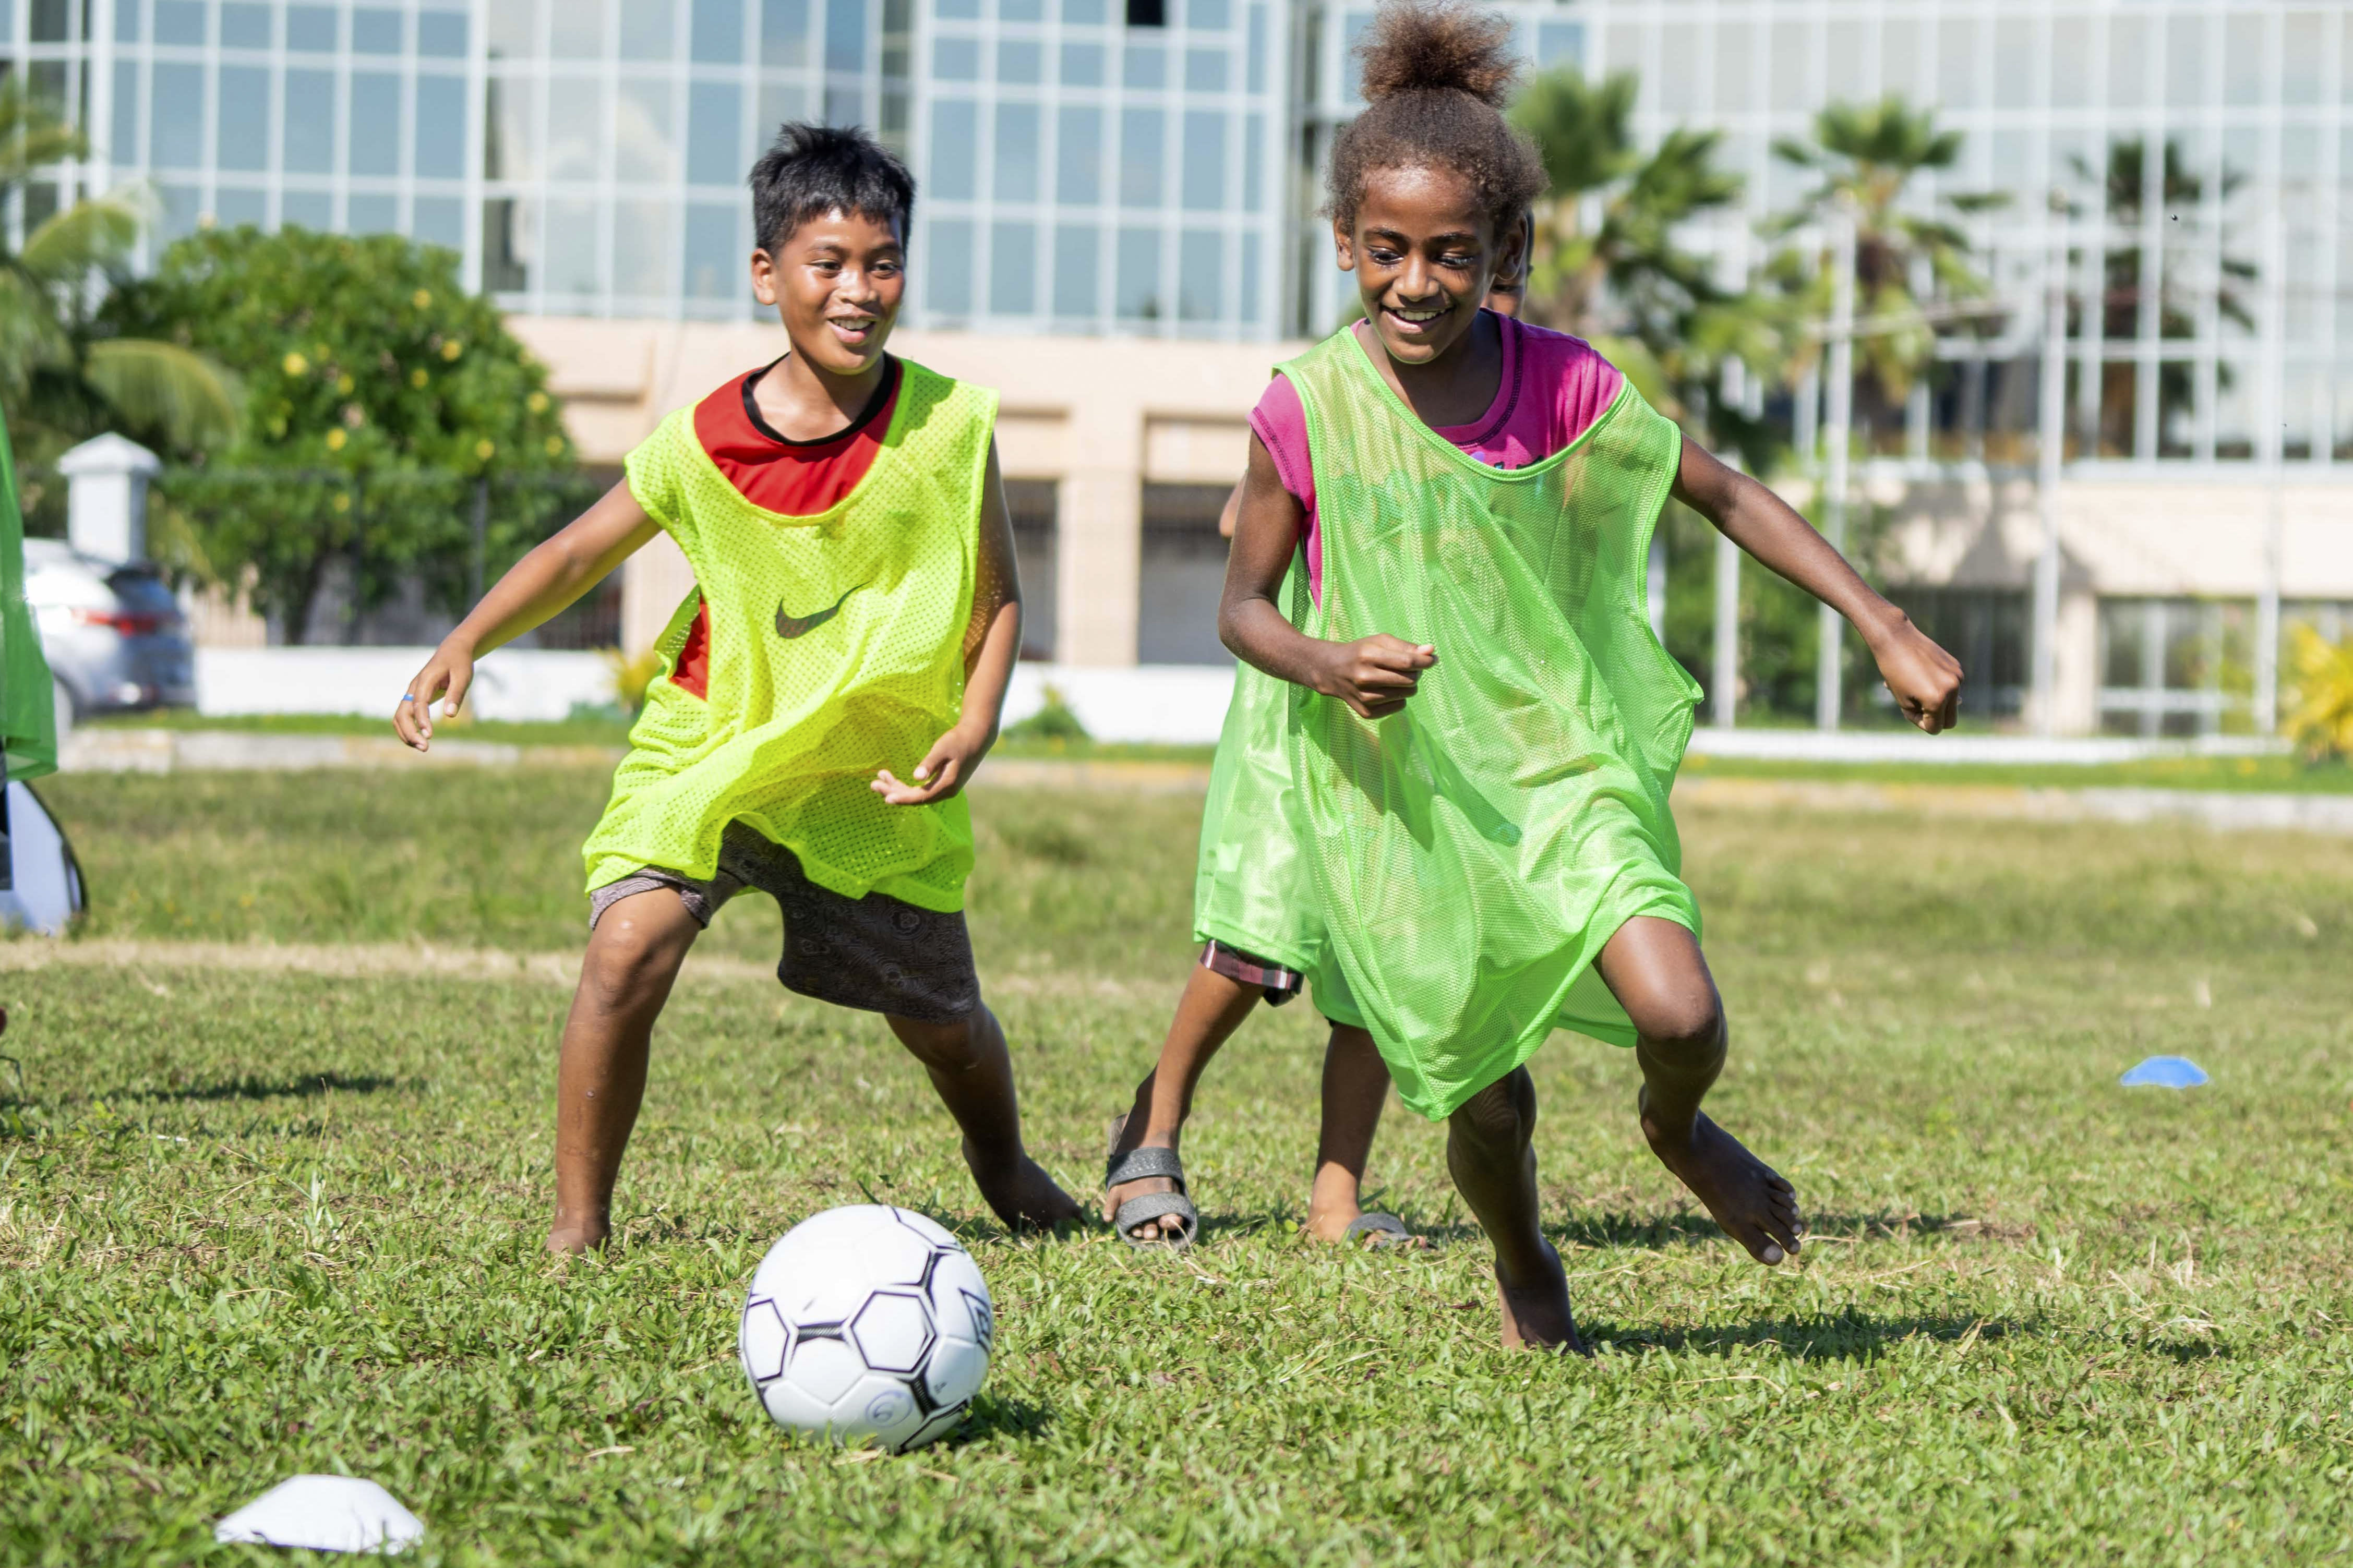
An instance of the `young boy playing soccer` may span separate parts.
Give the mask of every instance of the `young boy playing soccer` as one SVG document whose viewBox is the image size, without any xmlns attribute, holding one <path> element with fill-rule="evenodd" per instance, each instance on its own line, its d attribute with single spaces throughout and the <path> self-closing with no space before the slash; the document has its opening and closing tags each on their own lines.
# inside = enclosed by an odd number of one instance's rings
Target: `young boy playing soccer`
<svg viewBox="0 0 2353 1568">
<path fill-rule="evenodd" d="M 1131 1109 L 1113 1122 L 1103 1213 L 1132 1247 L 1189 1247 L 1199 1222 L 1184 1176 L 1178 1147 L 1196 1089 L 1208 1063 L 1263 997 L 1277 1007 L 1301 994 L 1322 942 L 1311 888 L 1303 877 L 1281 875 L 1288 866 L 1240 861 L 1227 851 L 1222 828 L 1257 811 L 1281 811 L 1285 803 L 1245 776 L 1246 737 L 1230 729 L 1221 743 L 1199 850 L 1195 924 L 1203 951 L 1185 987 L 1155 1068 L 1138 1084 Z M 1332 1026 L 1322 1072 L 1320 1133 L 1303 1233 L 1319 1241 L 1361 1240 L 1377 1249 L 1420 1245 L 1396 1215 L 1361 1210 L 1360 1187 L 1391 1079 L 1374 1043 L 1327 970 L 1316 1001 Z M 1501 258 L 1483 303 L 1502 318 L 1518 316 L 1533 239 L 1532 217 L 1522 215 L 1518 247 Z M 1247 482 L 1238 480 L 1222 510 L 1219 532 L 1230 540 Z M 1245 689 L 1232 704 L 1237 719 L 1259 710 Z M 1237 674 L 1244 687 L 1268 679 L 1246 665 Z M 1256 851 L 1259 835 L 1244 825 L 1244 840 Z"/>
<path fill-rule="evenodd" d="M 1768 567 L 1832 605 L 1860 629 L 1902 711 L 1931 733 L 1954 722 L 1962 671 L 1771 491 L 1719 463 L 1658 414 L 1588 344 L 1499 318 L 1480 307 L 1519 214 L 1544 188 L 1541 163 L 1498 111 L 1515 73 L 1506 21 L 1428 0 L 1391 0 L 1362 45 L 1365 110 L 1335 139 L 1327 187 L 1340 265 L 1356 273 L 1366 316 L 1288 364 L 1259 409 L 1219 624 L 1227 646 L 1269 677 L 1277 710 L 1240 731 L 1267 738 L 1250 765 L 1289 788 L 1295 815 L 1265 814 L 1258 855 L 1237 837 L 1237 858 L 1304 865 L 1325 938 L 1315 984 L 1335 970 L 1411 1110 L 1447 1122 L 1450 1173 L 1493 1245 L 1504 1341 L 1514 1347 L 1580 1348 L 1561 1261 L 1542 1230 L 1533 1142 L 1536 1096 L 1525 1064 L 1556 1026 L 1632 1048 L 1641 1075 L 1637 1123 L 1654 1153 L 1762 1264 L 1795 1253 L 1803 1228 L 1792 1186 L 1700 1110 L 1726 1056 L 1725 1016 L 1700 947 L 1668 798 L 1701 693 L 1651 631 L 1645 583 L 1649 537 L 1671 492 Z"/>
<path fill-rule="evenodd" d="M 983 1197 L 1008 1227 L 1053 1226 L 1078 1208 L 1024 1150 L 1007 1041 L 980 996 L 961 903 L 974 847 L 965 787 L 991 746 L 1020 637 L 1018 585 L 994 438 L 995 396 L 884 353 L 904 291 L 913 182 L 899 160 L 861 132 L 790 123 L 753 169 L 754 296 L 777 309 L 790 344 L 785 354 L 674 413 L 628 458 L 626 480 L 509 572 L 426 663 L 396 709 L 395 730 L 419 752 L 430 746 L 434 700 L 457 712 L 479 656 L 543 623 L 661 531 L 680 543 L 698 581 L 659 645 L 662 659 L 605 814 L 586 845 L 591 934 L 560 1050 L 554 1252 L 580 1252 L 607 1242 L 614 1182 L 644 1090 L 651 1030 L 688 950 L 720 904 L 749 887 L 776 898 L 786 918 L 779 980 L 800 994 L 882 1015 L 961 1127 L 964 1158 Z"/>
</svg>

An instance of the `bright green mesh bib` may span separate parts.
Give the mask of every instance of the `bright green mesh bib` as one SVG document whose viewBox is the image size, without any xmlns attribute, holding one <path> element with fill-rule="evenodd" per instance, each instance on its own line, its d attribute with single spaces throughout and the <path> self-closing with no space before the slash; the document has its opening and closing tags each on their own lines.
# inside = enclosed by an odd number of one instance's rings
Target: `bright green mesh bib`
<svg viewBox="0 0 2353 1568">
<path fill-rule="evenodd" d="M 1697 908 L 1679 877 L 1680 847 L 1668 801 L 1701 691 L 1656 640 L 1647 616 L 1646 565 L 1651 535 L 1680 459 L 1680 433 L 1628 385 L 1597 423 L 1569 448 L 1524 469 L 1482 465 L 1430 429 L 1388 385 L 1346 329 L 1283 367 L 1306 411 L 1318 504 L 1324 591 L 1299 624 L 1311 635 L 1345 642 L 1383 631 L 1440 653 L 1404 710 L 1375 723 L 1303 687 L 1287 687 L 1284 733 L 1295 790 L 1297 841 L 1325 927 L 1327 953 L 1388 1063 L 1406 1105 L 1436 1120 L 1525 1060 L 1556 1026 L 1630 1047 L 1634 1031 L 1591 963 L 1626 919 L 1652 914 L 1699 930 Z"/>
<path fill-rule="evenodd" d="M 711 877 L 725 826 L 739 819 L 797 854 L 813 881 L 853 898 L 879 890 L 931 910 L 957 910 L 974 857 L 969 809 L 962 795 L 928 806 L 889 806 L 869 786 L 880 767 L 904 778 L 961 715 L 965 637 L 974 603 L 977 524 L 997 396 L 905 363 L 893 415 L 871 469 L 842 502 L 811 518 L 775 514 L 746 500 L 723 477 L 696 438 L 691 406 L 676 411 L 627 460 L 632 495 L 680 544 L 698 580 L 659 645 L 662 659 L 605 814 L 584 848 L 591 890 L 648 865 Z M 699 605 L 711 607 L 707 696 L 700 699 L 670 679 Z"/>
</svg>

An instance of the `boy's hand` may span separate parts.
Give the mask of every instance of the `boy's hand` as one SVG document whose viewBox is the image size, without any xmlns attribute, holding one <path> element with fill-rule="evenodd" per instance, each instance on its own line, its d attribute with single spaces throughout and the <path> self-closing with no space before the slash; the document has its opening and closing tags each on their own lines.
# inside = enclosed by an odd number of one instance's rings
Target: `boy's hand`
<svg viewBox="0 0 2353 1568">
<path fill-rule="evenodd" d="M 942 736 L 914 770 L 912 782 L 902 782 L 887 768 L 880 770 L 871 787 L 892 805 L 924 805 L 954 796 L 967 784 L 994 741 L 994 735 L 960 725 Z"/>
<path fill-rule="evenodd" d="M 1959 663 L 1899 613 L 1891 626 L 1871 641 L 1871 647 L 1883 679 L 1905 717 L 1932 735 L 1957 724 L 1958 698 L 1964 677 Z"/>
<path fill-rule="evenodd" d="M 1413 645 L 1383 633 L 1348 643 L 1323 642 L 1318 644 L 1312 689 L 1340 700 L 1361 717 L 1377 720 L 1399 710 L 1418 689 L 1419 673 L 1438 662 L 1436 649 L 1429 645 Z"/>
<path fill-rule="evenodd" d="M 470 650 L 445 642 L 424 665 L 396 706 L 393 720 L 396 731 L 404 742 L 421 752 L 428 750 L 432 732 L 431 704 L 446 694 L 443 710 L 444 718 L 454 717 L 459 710 L 471 683 L 475 661 Z"/>
</svg>

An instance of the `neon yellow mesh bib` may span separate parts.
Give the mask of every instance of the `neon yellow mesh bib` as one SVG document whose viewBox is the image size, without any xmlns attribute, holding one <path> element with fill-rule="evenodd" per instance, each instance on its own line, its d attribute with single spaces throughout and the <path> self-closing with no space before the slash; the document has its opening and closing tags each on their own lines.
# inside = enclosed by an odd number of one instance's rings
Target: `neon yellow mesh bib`
<svg viewBox="0 0 2353 1568">
<path fill-rule="evenodd" d="M 591 890 L 650 864 L 702 879 L 713 874 L 723 830 L 738 819 L 797 853 L 813 881 L 853 898 L 880 890 L 928 910 L 957 910 L 974 857 L 969 809 L 962 795 L 932 806 L 888 806 L 869 786 L 885 765 L 903 779 L 962 712 L 965 637 L 974 601 L 977 523 L 997 395 L 904 363 L 893 415 L 870 470 L 842 502 L 811 518 L 778 515 L 744 500 L 711 460 L 695 436 L 691 406 L 675 411 L 627 460 L 632 495 L 682 548 L 698 581 L 658 646 L 662 658 L 605 814 L 583 849 Z M 698 606 L 711 608 L 707 696 L 699 698 L 670 679 Z"/>
<path fill-rule="evenodd" d="M 1435 1120 L 1525 1060 L 1556 1026 L 1630 1047 L 1631 1026 L 1591 963 L 1625 920 L 1647 913 L 1699 929 L 1697 907 L 1679 877 L 1680 847 L 1667 801 L 1701 691 L 1655 639 L 1647 615 L 1646 563 L 1651 536 L 1680 458 L 1680 433 L 1629 386 L 1571 447 L 1528 468 L 1503 471 L 1480 463 L 1427 427 L 1389 387 L 1346 329 L 1285 367 L 1306 411 L 1319 510 L 1324 595 L 1301 624 L 1311 635 L 1345 642 L 1381 631 L 1438 648 L 1440 661 L 1402 711 L 1375 723 L 1303 687 L 1288 687 L 1285 731 L 1303 832 L 1299 846 L 1323 910 L 1328 949 L 1409 1107 Z"/>
</svg>

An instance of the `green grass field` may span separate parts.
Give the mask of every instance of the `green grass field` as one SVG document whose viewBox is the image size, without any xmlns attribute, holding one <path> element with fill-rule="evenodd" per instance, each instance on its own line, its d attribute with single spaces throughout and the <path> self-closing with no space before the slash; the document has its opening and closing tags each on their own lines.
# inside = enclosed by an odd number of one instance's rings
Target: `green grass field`
<svg viewBox="0 0 2353 1568">
<path fill-rule="evenodd" d="M 559 1268 L 542 1257 L 555 1036 L 581 932 L 576 845 L 606 791 L 593 772 L 62 778 L 42 787 L 79 844 L 98 904 L 76 942 L 0 943 L 14 1073 L 0 1066 L 0 1561 L 34 1563 L 262 1560 L 210 1545 L 210 1522 L 291 1472 L 343 1469 L 382 1479 L 429 1525 L 419 1562 L 543 1563 L 2320 1563 L 2353 1551 L 2353 840 L 1692 809 L 1682 826 L 1736 1044 L 1712 1110 L 1796 1181 L 1816 1228 L 1799 1268 L 1763 1271 L 1715 1230 L 1641 1148 L 1626 1056 L 1564 1035 L 1537 1058 L 1542 1176 L 1594 1361 L 1498 1351 L 1487 1256 L 1446 1181 L 1440 1130 L 1391 1112 L 1371 1173 L 1379 1198 L 1438 1243 L 1419 1257 L 1348 1256 L 1299 1241 L 1320 1040 L 1306 1006 L 1257 1017 L 1210 1076 L 1187 1152 L 1209 1232 L 1189 1261 L 1130 1255 L 1108 1232 L 1013 1242 L 969 1191 L 944 1117 L 877 1022 L 790 998 L 773 984 L 774 907 L 748 900 L 721 917 L 667 1016 L 609 1258 Z M 1069 1185 L 1092 1187 L 1104 1121 L 1148 1062 L 1184 973 L 1195 799 L 981 788 L 973 920 L 986 981 L 1014 1039 L 1033 1146 Z M 1002 1331 L 988 1388 L 957 1437 L 903 1458 L 796 1445 L 765 1423 L 733 1360 L 736 1307 L 755 1259 L 797 1217 L 870 1195 L 934 1213 L 970 1244 L 995 1290 Z M 2189 1094 L 2117 1089 L 2118 1071 L 2159 1051 L 2195 1057 L 2215 1081 Z"/>
</svg>

